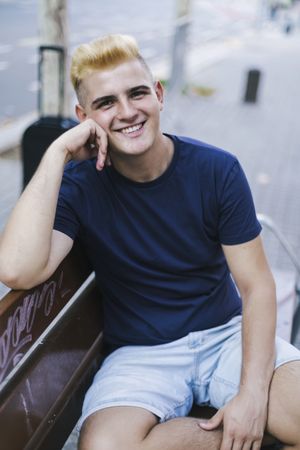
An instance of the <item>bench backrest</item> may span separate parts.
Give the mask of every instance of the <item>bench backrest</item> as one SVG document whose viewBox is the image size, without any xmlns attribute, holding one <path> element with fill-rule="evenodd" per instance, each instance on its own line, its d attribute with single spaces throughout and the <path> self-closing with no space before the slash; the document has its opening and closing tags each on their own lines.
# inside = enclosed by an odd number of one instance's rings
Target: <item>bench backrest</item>
<svg viewBox="0 0 300 450">
<path fill-rule="evenodd" d="M 100 294 L 96 287 L 93 275 L 86 259 L 78 246 L 76 246 L 49 280 L 35 288 L 27 291 L 10 291 L 0 302 L 0 447 L 8 450 L 35 449 L 52 450 L 61 449 L 80 415 L 83 396 L 102 358 L 102 332 L 103 326 Z"/>
</svg>

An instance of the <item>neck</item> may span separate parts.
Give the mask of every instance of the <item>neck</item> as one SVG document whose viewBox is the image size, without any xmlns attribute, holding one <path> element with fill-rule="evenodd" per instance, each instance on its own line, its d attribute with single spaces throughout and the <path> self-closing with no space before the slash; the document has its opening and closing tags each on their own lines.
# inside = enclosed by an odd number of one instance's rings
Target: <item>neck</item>
<svg viewBox="0 0 300 450">
<path fill-rule="evenodd" d="M 157 178 L 165 172 L 169 165 L 172 159 L 174 151 L 174 146 L 171 139 L 161 134 L 160 139 L 157 139 L 156 143 L 150 149 L 139 155 L 131 155 L 111 152 L 110 156 L 114 167 L 117 171 L 126 177 L 134 181 L 141 182 L 148 182 Z"/>
</svg>

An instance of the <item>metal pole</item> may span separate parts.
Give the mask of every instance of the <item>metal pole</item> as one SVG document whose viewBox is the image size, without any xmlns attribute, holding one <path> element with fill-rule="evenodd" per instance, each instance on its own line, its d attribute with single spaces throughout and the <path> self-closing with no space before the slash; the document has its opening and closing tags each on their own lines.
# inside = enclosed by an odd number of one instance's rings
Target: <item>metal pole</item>
<svg viewBox="0 0 300 450">
<path fill-rule="evenodd" d="M 185 83 L 185 70 L 187 47 L 187 40 L 188 32 L 190 24 L 190 14 L 191 0 L 177 0 L 177 14 L 175 30 L 173 43 L 172 58 L 172 63 L 170 79 L 169 84 L 169 92 L 174 93 L 180 93 L 184 87 Z"/>
<path fill-rule="evenodd" d="M 67 44 L 67 0 L 39 0 L 38 6 L 39 20 L 39 36 L 40 46 L 58 46 L 64 49 L 62 60 L 58 53 L 49 52 L 45 51 L 43 61 L 41 72 L 40 101 L 41 115 L 46 116 L 68 115 L 68 105 L 66 91 L 66 66 Z M 64 91 L 62 95 L 60 85 L 60 64 L 62 64 L 64 71 L 63 75 L 64 81 Z M 61 97 L 63 94 L 63 100 Z"/>
</svg>

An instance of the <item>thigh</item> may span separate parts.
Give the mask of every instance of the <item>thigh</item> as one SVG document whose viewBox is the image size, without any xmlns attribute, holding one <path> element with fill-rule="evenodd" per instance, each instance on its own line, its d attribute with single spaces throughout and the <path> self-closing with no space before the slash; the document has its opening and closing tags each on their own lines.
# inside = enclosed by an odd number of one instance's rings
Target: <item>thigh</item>
<svg viewBox="0 0 300 450">
<path fill-rule="evenodd" d="M 300 360 L 288 362 L 282 365 L 275 370 L 270 387 L 269 402 L 269 409 L 267 427 L 268 432 L 279 440 L 291 446 L 297 442 L 299 446 L 300 434 Z"/>
<path fill-rule="evenodd" d="M 104 362 L 87 393 L 84 400 L 82 416 L 78 425 L 78 430 L 86 418 L 95 412 L 107 408 L 120 406 L 137 407 L 145 409 L 158 417 L 160 421 L 165 421 L 171 418 L 187 415 L 192 405 L 193 399 L 192 392 L 188 380 L 188 373 L 193 367 L 184 348 L 178 350 L 183 346 L 174 343 L 159 346 L 147 347 L 124 347 L 115 351 Z"/>
<path fill-rule="evenodd" d="M 212 376 L 209 388 L 209 396 L 211 405 L 218 409 L 222 407 L 232 399 L 237 393 L 239 389 L 242 361 L 242 349 L 241 332 L 238 332 L 224 344 L 221 353 L 217 366 Z M 277 336 L 276 341 L 276 353 L 275 368 L 278 368 L 292 361 L 300 360 L 300 351 L 290 344 Z"/>
<path fill-rule="evenodd" d="M 116 450 L 123 449 L 128 449 L 132 450 L 140 448 L 140 444 L 149 432 L 157 423 L 157 418 L 151 413 L 144 409 L 136 407 L 111 407 L 96 412 L 89 416 L 82 427 L 79 440 L 79 450 L 97 450 L 101 448 Z"/>
<path fill-rule="evenodd" d="M 214 408 L 219 409 L 229 402 L 238 392 L 240 383 L 240 378 L 242 362 L 242 355 L 241 332 L 240 330 L 224 343 L 220 352 L 220 355 L 211 378 L 208 391 L 209 401 Z"/>
<path fill-rule="evenodd" d="M 221 406 L 217 398 L 219 395 L 215 390 L 222 376 L 221 371 L 217 371 L 221 359 L 227 362 L 230 368 L 233 366 L 232 361 L 235 365 L 241 356 L 233 354 L 233 347 L 239 352 L 240 335 L 241 325 L 241 316 L 236 316 L 225 324 L 199 333 L 192 333 L 199 336 L 199 345 L 194 348 L 198 351 L 195 360 L 195 374 L 193 384 L 194 401 L 198 405 L 210 403 L 217 408 Z M 232 344 L 236 341 L 236 336 L 238 341 L 237 345 Z M 235 388 L 235 384 L 232 386 Z"/>
</svg>

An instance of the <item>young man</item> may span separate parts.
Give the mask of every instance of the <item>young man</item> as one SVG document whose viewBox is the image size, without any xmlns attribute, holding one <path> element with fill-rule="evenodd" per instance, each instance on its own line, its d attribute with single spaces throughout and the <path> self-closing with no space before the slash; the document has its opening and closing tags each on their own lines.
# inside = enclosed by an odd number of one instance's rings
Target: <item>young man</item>
<svg viewBox="0 0 300 450">
<path fill-rule="evenodd" d="M 261 228 L 257 221 L 249 187 L 239 163 L 233 155 L 197 141 L 164 134 L 160 131 L 159 119 L 163 104 L 163 89 L 160 82 L 154 82 L 134 40 L 127 36 L 111 35 L 79 47 L 73 57 L 71 75 L 79 102 L 76 109 L 80 124 L 57 139 L 47 151 L 38 169 L 14 210 L 1 239 L 0 256 L 0 279 L 13 288 L 28 288 L 48 278 L 71 249 L 75 237 L 82 241 L 94 267 L 104 297 L 105 339 L 109 353 L 86 396 L 81 421 L 80 449 L 167 450 L 217 449 L 226 450 L 259 450 L 265 429 L 285 444 L 285 449 L 300 449 L 300 351 L 280 339 L 275 339 L 276 304 L 274 283 L 264 253 L 259 235 Z M 193 402 L 218 407 L 218 413 L 208 422 L 187 417 Z M 236 282 L 241 299 L 232 281 L 231 274 Z"/>
</svg>

